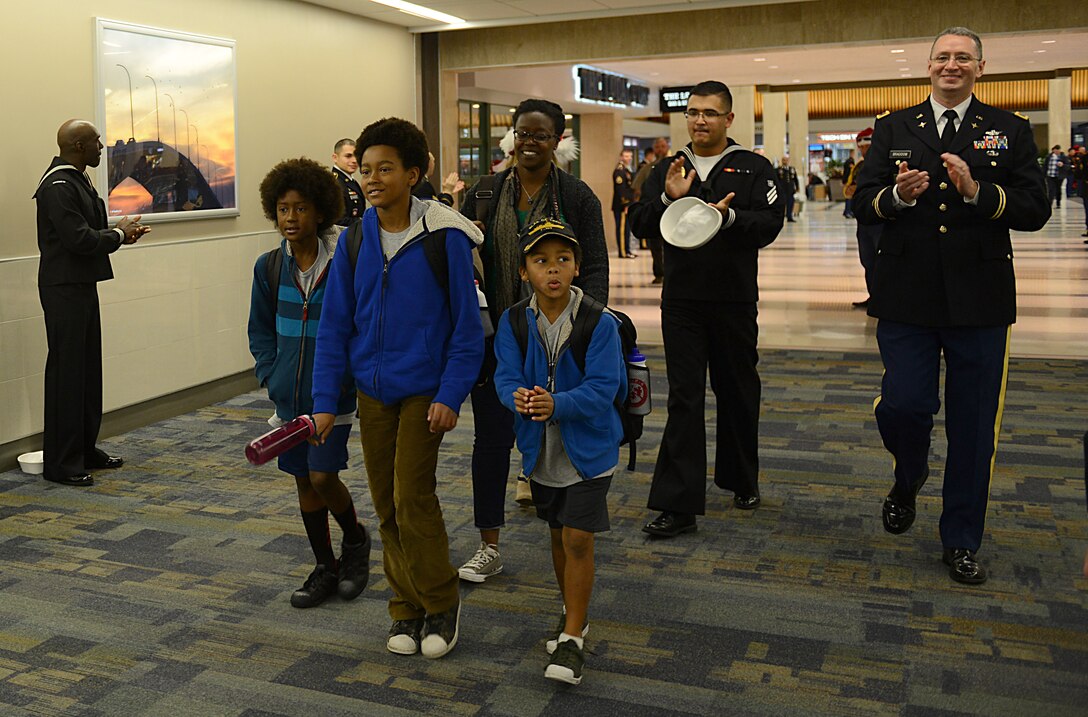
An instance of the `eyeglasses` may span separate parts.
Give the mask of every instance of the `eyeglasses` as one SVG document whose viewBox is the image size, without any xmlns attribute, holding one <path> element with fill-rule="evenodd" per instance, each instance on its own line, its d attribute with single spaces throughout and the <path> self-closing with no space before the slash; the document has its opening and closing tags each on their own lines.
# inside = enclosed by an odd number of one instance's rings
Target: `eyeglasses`
<svg viewBox="0 0 1088 717">
<path fill-rule="evenodd" d="M 542 132 L 533 133 L 526 130 L 516 130 L 514 133 L 515 137 L 523 142 L 531 140 L 538 144 L 542 144 L 547 142 L 556 136 L 554 134 Z"/>
<path fill-rule="evenodd" d="M 945 65 L 954 61 L 956 65 L 965 66 L 979 59 L 969 55 L 961 53 L 955 55 L 941 54 L 930 59 L 936 64 Z"/>
<path fill-rule="evenodd" d="M 689 109 L 684 112 L 685 117 L 690 120 L 695 120 L 701 117 L 709 121 L 713 121 L 723 117 L 724 114 L 712 109 L 704 110 L 699 110 Z"/>
</svg>

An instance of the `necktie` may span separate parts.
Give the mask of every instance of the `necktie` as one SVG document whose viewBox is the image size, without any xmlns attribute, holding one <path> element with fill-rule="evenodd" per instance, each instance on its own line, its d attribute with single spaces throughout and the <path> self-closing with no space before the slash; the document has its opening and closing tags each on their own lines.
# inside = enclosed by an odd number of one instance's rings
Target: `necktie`
<svg viewBox="0 0 1088 717">
<path fill-rule="evenodd" d="M 943 113 L 943 117 L 947 120 L 941 135 L 941 140 L 943 148 L 947 151 L 951 145 L 957 130 L 955 124 L 957 118 L 957 114 L 953 109 L 948 109 Z"/>
</svg>

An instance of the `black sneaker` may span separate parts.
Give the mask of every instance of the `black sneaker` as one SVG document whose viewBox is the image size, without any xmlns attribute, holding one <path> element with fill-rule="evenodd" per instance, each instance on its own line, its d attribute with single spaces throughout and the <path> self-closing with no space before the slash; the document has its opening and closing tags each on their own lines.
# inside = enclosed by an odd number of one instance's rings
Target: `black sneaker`
<svg viewBox="0 0 1088 717">
<path fill-rule="evenodd" d="M 546 650 L 549 655 L 553 654 L 557 648 L 559 638 L 565 630 L 566 622 L 566 615 L 565 610 L 561 615 L 551 637 L 546 643 Z M 584 622 L 581 633 L 581 637 L 585 638 L 589 631 L 588 616 Z"/>
<path fill-rule="evenodd" d="M 348 545 L 342 542 L 342 553 L 339 561 L 338 582 L 337 590 L 340 597 L 345 600 L 351 600 L 358 596 L 366 587 L 369 576 L 369 565 L 371 542 L 369 533 L 360 525 L 361 530 L 364 536 L 364 542 L 358 545 Z"/>
<path fill-rule="evenodd" d="M 453 608 L 441 613 L 427 615 L 424 620 L 423 637 L 421 644 L 421 651 L 424 657 L 434 659 L 442 657 L 453 649 L 457 642 L 459 629 L 459 616 L 461 605 L 459 601 Z"/>
<path fill-rule="evenodd" d="M 559 643 L 557 648 L 553 654 L 545 671 L 545 678 L 576 685 L 582 681 L 582 672 L 585 660 L 583 649 L 579 648 L 573 640 L 569 639 Z"/>
<path fill-rule="evenodd" d="M 337 575 L 322 565 L 317 565 L 308 577 L 302 588 L 294 592 L 291 597 L 291 606 L 298 608 L 309 608 L 318 606 L 331 596 L 337 589 Z"/>
<path fill-rule="evenodd" d="M 419 649 L 421 634 L 424 624 L 424 618 L 418 618 L 407 620 L 396 620 L 390 629 L 387 644 L 387 650 L 395 654 L 408 655 L 415 654 Z"/>
</svg>

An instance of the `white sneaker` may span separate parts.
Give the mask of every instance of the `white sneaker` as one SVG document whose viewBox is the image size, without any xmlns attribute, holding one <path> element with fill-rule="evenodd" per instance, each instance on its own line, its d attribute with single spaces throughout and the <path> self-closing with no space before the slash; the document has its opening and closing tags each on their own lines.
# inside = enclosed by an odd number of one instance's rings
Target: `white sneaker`
<svg viewBox="0 0 1088 717">
<path fill-rule="evenodd" d="M 482 583 L 488 578 L 502 572 L 503 566 L 501 556 L 495 546 L 481 542 L 479 548 L 472 558 L 459 568 L 458 573 L 462 580 L 478 583 Z"/>
<path fill-rule="evenodd" d="M 529 484 L 528 479 L 524 476 L 519 474 L 516 485 L 516 491 L 515 502 L 524 507 L 530 507 L 534 505 L 531 488 Z"/>
</svg>

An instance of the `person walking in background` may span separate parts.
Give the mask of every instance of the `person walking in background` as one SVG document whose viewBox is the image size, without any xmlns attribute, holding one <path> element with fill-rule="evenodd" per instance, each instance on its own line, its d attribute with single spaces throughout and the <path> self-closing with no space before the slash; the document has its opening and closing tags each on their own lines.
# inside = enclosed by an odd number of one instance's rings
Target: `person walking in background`
<svg viewBox="0 0 1088 717">
<path fill-rule="evenodd" d="M 796 171 L 789 163 L 788 154 L 780 158 L 780 165 L 776 169 L 776 174 L 779 195 L 785 200 L 785 214 L 787 222 L 795 222 L 793 211 L 795 199 L 794 195 L 800 188 Z"/>
<path fill-rule="evenodd" d="M 852 303 L 854 308 L 864 308 L 868 306 L 872 290 L 872 276 L 876 260 L 881 229 L 880 225 L 866 225 L 859 222 L 856 231 L 860 261 L 863 267 L 866 290 L 866 299 Z M 867 128 L 857 135 L 856 139 L 857 147 L 861 157 L 851 170 L 843 187 L 843 195 L 849 199 L 854 196 L 857 188 L 857 181 L 867 153 L 871 144 L 873 132 L 872 128 Z"/>
<path fill-rule="evenodd" d="M 847 158 L 843 164 L 843 176 L 844 180 L 850 176 L 854 169 L 855 161 L 854 150 L 851 149 Z M 853 198 L 844 194 L 844 199 L 845 197 L 843 216 L 850 219 L 854 219 L 853 204 Z"/>
<path fill-rule="evenodd" d="M 627 211 L 629 205 L 634 201 L 633 174 L 630 167 L 632 160 L 632 149 L 623 149 L 612 175 L 613 185 L 612 210 L 615 221 L 616 238 L 619 258 L 634 258 L 638 256 L 633 252 L 631 227 L 628 222 Z"/>
<path fill-rule="evenodd" d="M 1054 145 L 1045 162 L 1045 169 L 1050 203 L 1056 203 L 1057 208 L 1061 208 L 1062 192 L 1062 185 L 1068 169 L 1068 159 L 1061 149 L 1060 145 Z"/>
<path fill-rule="evenodd" d="M 657 137 L 653 145 L 653 158 L 652 163 L 643 165 L 634 178 L 632 186 L 635 191 L 635 202 L 640 201 L 642 189 L 652 170 L 657 164 L 669 157 L 670 153 L 669 139 L 663 137 Z M 655 285 L 662 285 L 664 276 L 663 261 L 663 241 L 658 232 L 646 237 L 642 237 L 651 251 L 653 279 L 651 283 Z"/>
<path fill-rule="evenodd" d="M 1017 313 L 1011 230 L 1036 231 L 1045 224 L 1051 214 L 1031 128 L 1027 119 L 982 103 L 973 96 L 974 85 L 985 69 L 981 39 L 968 28 L 952 27 L 941 32 L 932 43 L 928 67 L 932 94 L 922 104 L 878 117 L 853 206 L 860 223 L 883 226 L 868 313 L 878 319 L 877 337 L 884 373 L 874 413 L 885 448 L 893 455 L 894 483 L 882 507 L 883 528 L 894 535 L 906 532 L 915 521 L 917 496 L 929 477 L 929 451 L 934 416 L 940 407 L 939 386 L 940 362 L 944 357 L 947 449 L 940 530 L 944 562 L 953 581 L 977 585 L 987 580 L 987 569 L 976 559 L 982 540 L 1007 379 L 1010 330 Z M 991 160 L 990 151 L 1000 152 L 1001 162 Z"/>
</svg>

